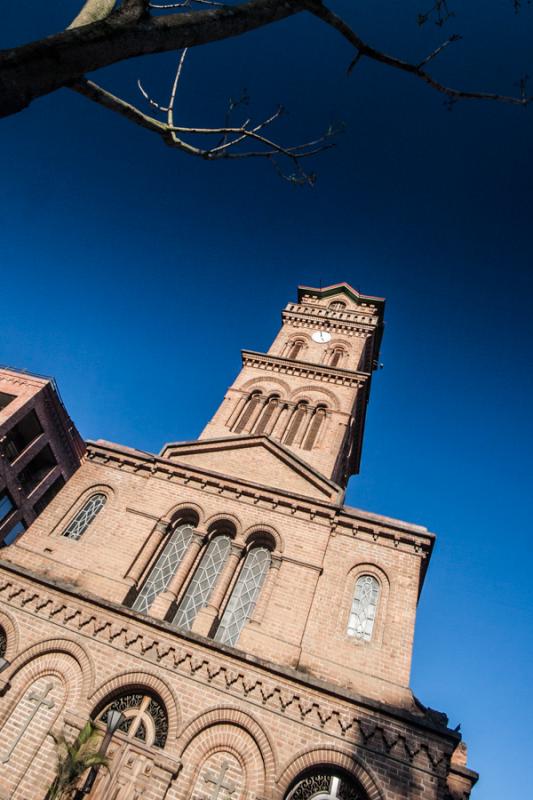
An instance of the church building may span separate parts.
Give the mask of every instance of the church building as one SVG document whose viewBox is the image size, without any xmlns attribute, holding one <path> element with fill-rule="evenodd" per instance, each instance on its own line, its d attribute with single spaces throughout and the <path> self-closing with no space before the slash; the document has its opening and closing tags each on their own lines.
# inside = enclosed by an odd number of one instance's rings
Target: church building
<svg viewBox="0 0 533 800">
<path fill-rule="evenodd" d="M 282 326 L 267 353 L 243 350 L 241 371 L 197 441 L 166 443 L 159 456 L 103 440 L 85 442 L 80 464 L 21 535 L 0 551 L 0 756 L 0 800 L 44 800 L 56 768 L 54 735 L 74 739 L 89 718 L 104 729 L 110 709 L 122 712 L 123 722 L 111 740 L 109 768 L 102 768 L 87 798 L 100 800 L 467 800 L 478 776 L 466 766 L 466 748 L 458 731 L 449 729 L 446 715 L 428 708 L 412 695 L 409 680 L 416 611 L 435 538 L 428 528 L 344 505 L 346 483 L 359 469 L 367 404 L 383 331 L 384 299 L 364 295 L 344 283 L 323 288 L 299 287 L 297 299 L 282 310 Z M 0 424 L 9 422 L 10 404 L 0 409 Z"/>
</svg>

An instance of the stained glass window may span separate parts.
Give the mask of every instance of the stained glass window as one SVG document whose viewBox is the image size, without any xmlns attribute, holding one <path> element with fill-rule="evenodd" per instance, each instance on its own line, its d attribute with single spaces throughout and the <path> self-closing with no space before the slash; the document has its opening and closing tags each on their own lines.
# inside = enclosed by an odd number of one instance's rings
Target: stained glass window
<svg viewBox="0 0 533 800">
<path fill-rule="evenodd" d="M 366 800 L 366 795 L 356 781 L 347 775 L 338 775 L 325 770 L 311 774 L 299 781 L 287 796 L 287 800 Z"/>
<path fill-rule="evenodd" d="M 171 535 L 167 543 L 149 574 L 138 596 L 133 604 L 132 608 L 143 613 L 147 613 L 155 599 L 161 592 L 165 591 L 171 579 L 175 573 L 191 541 L 194 530 L 190 524 L 185 524 L 175 529 Z"/>
<path fill-rule="evenodd" d="M 379 596 L 379 583 L 373 576 L 367 575 L 362 575 L 357 579 L 350 614 L 347 631 L 348 635 L 362 640 L 369 641 L 372 636 L 373 629 Z"/>
<path fill-rule="evenodd" d="M 229 554 L 231 541 L 229 536 L 222 535 L 212 539 L 186 591 L 173 620 L 173 624 L 189 631 L 199 610 L 206 605 L 220 573 Z"/>
<path fill-rule="evenodd" d="M 271 561 L 270 551 L 264 547 L 256 547 L 249 552 L 237 581 L 235 585 L 215 636 L 216 640 L 229 645 L 235 645 L 244 626 L 253 611 Z"/>
<path fill-rule="evenodd" d="M 96 718 L 105 724 L 109 710 L 116 710 L 122 713 L 124 718 L 118 729 L 129 739 L 136 739 L 148 745 L 160 748 L 164 747 L 168 732 L 168 719 L 166 711 L 163 705 L 153 697 L 140 692 L 121 695 L 106 706 Z"/>
<path fill-rule="evenodd" d="M 85 532 L 93 520 L 106 503 L 107 498 L 105 494 L 101 493 L 96 493 L 89 498 L 63 532 L 63 536 L 71 539 L 78 540 Z"/>
</svg>

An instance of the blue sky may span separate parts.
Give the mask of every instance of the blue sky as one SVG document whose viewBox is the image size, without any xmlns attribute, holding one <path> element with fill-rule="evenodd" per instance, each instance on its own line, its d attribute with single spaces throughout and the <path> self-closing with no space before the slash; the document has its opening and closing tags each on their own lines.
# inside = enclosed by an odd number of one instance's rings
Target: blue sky
<svg viewBox="0 0 533 800">
<path fill-rule="evenodd" d="M 158 452 L 164 441 L 196 438 L 240 368 L 239 348 L 267 349 L 278 328 L 281 307 L 296 296 L 296 285 L 347 281 L 365 293 L 387 296 L 386 329 L 382 352 L 383 370 L 375 374 L 360 475 L 350 481 L 347 503 L 427 525 L 439 535 L 419 607 L 412 685 L 422 701 L 449 714 L 452 727 L 459 722 L 469 747 L 469 764 L 483 775 L 473 798 L 527 797 L 533 790 L 529 761 L 531 639 L 531 524 L 528 504 L 532 471 L 531 274 L 531 110 L 465 102 L 447 112 L 441 98 L 409 78 L 363 62 L 348 80 L 349 47 L 313 20 L 303 18 L 190 53 L 183 80 L 179 109 L 187 123 L 215 124 L 222 119 L 227 97 L 248 88 L 258 118 L 281 102 L 290 110 L 280 126 L 281 139 L 296 141 L 341 120 L 347 127 L 336 148 L 313 162 L 319 178 L 314 190 L 289 186 L 266 163 L 207 164 L 173 152 L 145 133 L 66 90 L 35 103 L 26 112 L 0 122 L 0 172 L 1 248 L 4 270 L 0 362 L 56 376 L 65 401 L 82 434 Z M 510 2 L 456 4 L 456 16 L 446 30 L 416 26 L 417 2 L 378 2 L 356 10 L 349 2 L 333 2 L 368 40 L 399 54 L 421 59 L 446 35 L 459 30 L 464 36 L 435 66 L 437 76 L 466 87 L 512 92 L 520 75 L 532 69 L 533 8 L 514 15 Z M 0 47 L 62 29 L 78 3 L 44 4 L 31 0 L 5 8 Z M 120 65 L 97 76 L 105 86 L 134 100 L 136 78 L 164 96 L 176 54 Z"/>
</svg>

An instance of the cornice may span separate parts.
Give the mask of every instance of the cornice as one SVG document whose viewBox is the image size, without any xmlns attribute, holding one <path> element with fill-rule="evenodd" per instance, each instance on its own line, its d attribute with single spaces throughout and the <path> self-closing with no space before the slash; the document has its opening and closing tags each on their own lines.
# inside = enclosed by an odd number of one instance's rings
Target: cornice
<svg viewBox="0 0 533 800">
<path fill-rule="evenodd" d="M 370 379 L 370 374 L 363 372 L 359 372 L 302 361 L 249 350 L 242 350 L 242 365 L 254 368 L 295 376 L 301 378 L 357 388 L 366 386 Z"/>
<path fill-rule="evenodd" d="M 139 660 L 260 707 L 300 724 L 356 746 L 409 765 L 415 769 L 434 774 L 446 775 L 451 753 L 461 740 L 461 736 L 427 715 L 419 715 L 349 691 L 291 668 L 280 666 L 196 634 L 178 631 L 168 623 L 141 614 L 123 606 L 94 596 L 71 585 L 53 582 L 26 569 L 0 561 L 0 600 L 8 606 L 61 627 L 63 636 L 73 633 L 122 651 Z M 393 735 L 387 720 L 395 720 Z M 8 672 L 2 682 L 5 686 L 10 677 Z"/>
<path fill-rule="evenodd" d="M 342 534 L 374 542 L 419 556 L 426 560 L 431 554 L 435 536 L 424 527 L 369 513 L 323 500 L 300 495 L 279 489 L 274 490 L 252 482 L 211 472 L 206 469 L 135 451 L 114 445 L 88 441 L 86 460 L 112 468 L 138 475 L 142 478 L 163 480 L 221 497 L 226 497 L 255 506 L 266 511 L 329 526 L 331 535 Z"/>
<path fill-rule="evenodd" d="M 307 303 L 288 303 L 282 313 L 282 320 L 300 320 L 304 326 L 326 324 L 328 328 L 338 328 L 358 332 L 364 335 L 371 334 L 380 323 L 380 319 L 377 313 L 354 311 L 348 309 L 336 310 Z"/>
</svg>

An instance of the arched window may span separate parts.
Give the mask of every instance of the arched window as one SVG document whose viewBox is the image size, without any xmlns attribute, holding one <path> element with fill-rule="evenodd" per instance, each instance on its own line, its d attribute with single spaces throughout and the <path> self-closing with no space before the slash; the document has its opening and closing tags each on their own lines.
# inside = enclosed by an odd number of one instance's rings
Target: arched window
<svg viewBox="0 0 533 800">
<path fill-rule="evenodd" d="M 155 599 L 161 592 L 165 591 L 171 579 L 175 573 L 189 545 L 193 535 L 194 529 L 191 523 L 181 525 L 174 530 L 156 562 L 152 568 L 143 586 L 132 607 L 136 611 L 147 613 Z"/>
<path fill-rule="evenodd" d="M 298 405 L 291 419 L 285 438 L 285 444 L 289 445 L 293 444 L 301 424 L 302 424 L 307 412 L 308 404 L 306 401 L 301 401 Z"/>
<path fill-rule="evenodd" d="M 303 340 L 294 340 L 290 345 L 287 355 L 288 358 L 292 359 L 296 359 L 302 351 L 304 347 L 305 343 Z"/>
<path fill-rule="evenodd" d="M 341 361 L 345 353 L 344 349 L 340 347 L 335 347 L 331 353 L 329 360 L 329 366 L 336 367 Z"/>
<path fill-rule="evenodd" d="M 208 546 L 180 603 L 177 611 L 173 619 L 173 624 L 190 631 L 199 610 L 206 605 L 227 558 L 230 550 L 231 540 L 228 535 L 221 535 L 212 539 Z"/>
<path fill-rule="evenodd" d="M 7 635 L 5 629 L 0 625 L 0 659 L 5 657 L 7 649 Z"/>
<path fill-rule="evenodd" d="M 266 547 L 255 547 L 249 551 L 220 622 L 215 638 L 216 640 L 229 645 L 235 645 L 246 622 L 252 613 L 271 562 L 271 553 Z"/>
<path fill-rule="evenodd" d="M 273 415 L 273 414 L 279 403 L 279 396 L 271 396 L 268 401 L 258 421 L 257 425 L 255 429 L 255 433 L 262 434 L 267 426 Z"/>
<path fill-rule="evenodd" d="M 370 575 L 362 575 L 357 579 L 351 608 L 347 630 L 347 634 L 361 640 L 370 641 L 372 635 L 379 597 L 379 584 L 376 578 Z"/>
<path fill-rule="evenodd" d="M 92 495 L 78 512 L 66 528 L 62 535 L 70 539 L 79 540 L 85 532 L 93 520 L 103 507 L 108 499 L 104 493 L 97 493 Z"/>
<path fill-rule="evenodd" d="M 314 771 L 298 781 L 288 794 L 286 800 L 366 800 L 367 795 L 356 780 L 346 773 L 334 771 L 329 768 L 325 768 Z"/>
<path fill-rule="evenodd" d="M 345 308 L 346 308 L 346 303 L 342 301 L 334 301 L 330 303 L 329 308 L 333 310 L 341 310 Z"/>
<path fill-rule="evenodd" d="M 316 442 L 320 429 L 326 418 L 326 408 L 321 406 L 315 409 L 303 446 L 303 450 L 311 450 Z"/>
<path fill-rule="evenodd" d="M 141 691 L 121 695 L 106 705 L 97 716 L 97 720 L 106 723 L 108 712 L 112 710 L 117 710 L 123 714 L 124 719 L 118 730 L 122 732 L 128 739 L 136 739 L 152 747 L 163 748 L 166 742 L 168 731 L 168 719 L 166 710 L 161 702 L 150 695 L 145 694 Z"/>
<path fill-rule="evenodd" d="M 234 429 L 235 434 L 242 432 L 249 421 L 253 413 L 261 399 L 262 395 L 260 391 L 254 391 L 248 399 Z"/>
</svg>

